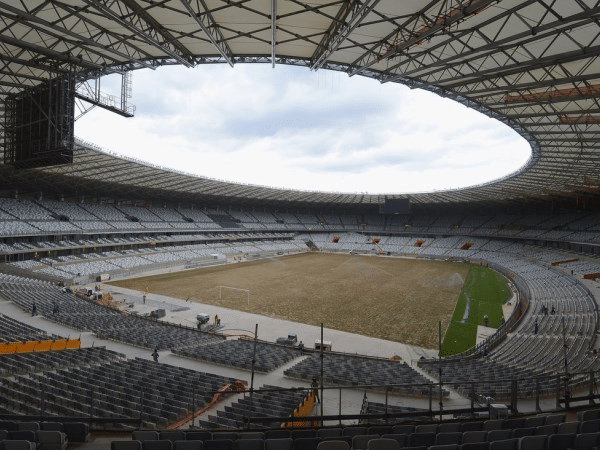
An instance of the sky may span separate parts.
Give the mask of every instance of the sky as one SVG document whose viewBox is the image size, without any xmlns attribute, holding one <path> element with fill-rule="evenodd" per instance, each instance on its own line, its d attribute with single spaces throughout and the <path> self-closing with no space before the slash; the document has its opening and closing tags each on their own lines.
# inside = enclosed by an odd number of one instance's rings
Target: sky
<svg viewBox="0 0 600 450">
<path fill-rule="evenodd" d="M 505 125 L 453 101 L 419 89 L 412 90 L 397 83 L 382 84 L 372 79 L 324 70 L 310 71 L 306 68 L 279 65 L 274 68 L 265 64 L 238 64 L 232 68 L 227 65 L 202 65 L 192 69 L 176 66 L 163 67 L 154 71 L 147 69 L 133 71 L 133 96 L 130 102 L 136 106 L 135 118 L 125 118 L 96 107 L 77 120 L 75 130 L 77 136 L 110 151 L 168 168 L 214 179 L 280 188 L 314 191 L 379 194 L 429 192 L 480 184 L 502 177 L 522 167 L 530 157 L 531 147 L 522 137 Z M 102 78 L 101 91 L 120 95 L 120 78 Z"/>
</svg>

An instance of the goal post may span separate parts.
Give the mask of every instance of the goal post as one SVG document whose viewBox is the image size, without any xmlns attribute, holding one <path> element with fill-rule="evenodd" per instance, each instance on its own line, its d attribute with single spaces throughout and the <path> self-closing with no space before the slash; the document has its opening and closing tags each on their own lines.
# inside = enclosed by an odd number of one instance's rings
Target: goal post
<svg viewBox="0 0 600 450">
<path fill-rule="evenodd" d="M 247 302 L 249 306 L 249 289 L 245 289 L 232 287 L 220 285 L 219 287 L 218 285 L 219 291 L 219 300 L 223 299 L 222 298 L 222 290 L 225 289 L 229 289 L 237 291 L 245 292 L 247 296 Z"/>
</svg>

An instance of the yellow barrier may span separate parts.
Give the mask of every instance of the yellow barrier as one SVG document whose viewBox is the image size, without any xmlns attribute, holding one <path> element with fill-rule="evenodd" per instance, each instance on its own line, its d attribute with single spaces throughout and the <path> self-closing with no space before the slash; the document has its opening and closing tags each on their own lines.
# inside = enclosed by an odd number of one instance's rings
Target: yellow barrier
<svg viewBox="0 0 600 450">
<path fill-rule="evenodd" d="M 316 397 L 312 389 L 307 396 L 303 400 L 301 404 L 294 410 L 292 414 L 292 418 L 297 418 L 309 416 L 312 414 L 313 407 L 315 403 L 315 399 Z M 299 427 L 306 427 L 306 421 L 295 421 L 291 422 L 287 421 L 284 426 L 285 428 L 292 427 L 296 428 Z"/>
<path fill-rule="evenodd" d="M 57 340 L 31 341 L 23 342 L 18 342 L 0 343 L 0 354 L 20 353 L 43 352 L 52 350 L 79 349 L 81 344 L 79 339 L 59 339 Z"/>
</svg>

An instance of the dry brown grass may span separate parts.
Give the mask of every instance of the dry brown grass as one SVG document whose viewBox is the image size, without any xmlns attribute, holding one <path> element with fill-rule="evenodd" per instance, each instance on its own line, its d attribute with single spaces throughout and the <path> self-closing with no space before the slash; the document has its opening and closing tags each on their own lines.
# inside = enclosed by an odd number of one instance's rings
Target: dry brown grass
<svg viewBox="0 0 600 450">
<path fill-rule="evenodd" d="M 304 254 L 231 265 L 214 267 L 113 282 L 112 284 L 142 291 L 148 285 L 150 292 L 313 325 L 322 323 L 329 328 L 430 348 L 437 348 L 438 321 L 442 321 L 443 331 L 447 327 L 459 294 L 461 286 L 455 283 L 457 272 L 464 280 L 469 265 L 431 261 L 332 254 Z M 219 300 L 218 285 L 222 285 L 250 290 L 250 306 L 246 301 L 246 293 L 223 289 L 223 298 Z"/>
</svg>

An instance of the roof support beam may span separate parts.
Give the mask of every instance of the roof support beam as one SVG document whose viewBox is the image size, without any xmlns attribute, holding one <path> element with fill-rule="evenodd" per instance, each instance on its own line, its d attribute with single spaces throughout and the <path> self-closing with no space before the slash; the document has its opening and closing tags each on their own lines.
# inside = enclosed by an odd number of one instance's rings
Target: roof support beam
<svg viewBox="0 0 600 450">
<path fill-rule="evenodd" d="M 444 13 L 440 12 L 436 18 L 427 17 L 428 9 L 435 5 L 435 1 L 415 15 L 401 28 L 385 37 L 381 43 L 373 47 L 351 64 L 355 68 L 349 72 L 350 76 L 358 74 L 383 60 L 389 59 L 415 45 L 456 23 L 478 13 L 498 0 L 470 0 L 465 7 L 458 6 Z"/>
<path fill-rule="evenodd" d="M 277 0 L 271 0 L 271 52 L 272 68 L 275 68 L 276 62 L 275 64 L 276 52 L 276 33 L 277 11 Z"/>
<path fill-rule="evenodd" d="M 44 47 L 11 37 L 4 35 L 0 35 L 0 42 L 35 53 L 43 55 L 53 60 L 61 62 L 65 64 L 69 64 L 87 69 L 105 69 L 105 67 L 99 64 L 84 60 L 68 53 L 59 52 L 50 48 Z"/>
<path fill-rule="evenodd" d="M 133 33 L 137 37 L 175 59 L 180 63 L 187 67 L 192 67 L 191 59 L 191 55 L 185 55 L 175 45 L 170 42 L 171 36 L 164 36 L 139 14 L 139 11 L 135 11 L 130 7 L 128 1 L 126 4 L 119 0 L 111 2 L 108 0 L 83 0 L 89 5 L 95 8 Z M 127 17 L 131 20 L 126 20 L 122 17 L 109 6 L 109 2 L 113 6 L 116 2 L 128 10 Z"/>
<path fill-rule="evenodd" d="M 189 0 L 181 0 L 182 4 L 190 15 L 204 32 L 210 41 L 231 67 L 234 65 L 233 58 L 233 54 L 214 19 L 210 13 L 204 1 L 205 0 L 195 0 L 196 6 L 200 11 L 200 7 L 202 10 L 197 13 L 192 7 Z M 204 22 L 200 17 L 202 14 Z"/>
<path fill-rule="evenodd" d="M 115 61 L 118 59 L 129 59 L 131 56 L 124 53 L 106 46 L 101 45 L 95 40 L 87 38 L 70 30 L 56 25 L 27 12 L 9 5 L 4 2 L 0 2 L 0 8 L 15 14 L 18 18 L 20 23 L 28 25 L 36 24 L 40 25 L 44 28 L 52 30 L 66 35 L 72 38 L 76 41 L 94 48 L 100 48 L 103 53 L 111 54 L 117 57 L 112 60 Z M 147 68 L 155 69 L 155 67 L 143 61 L 139 61 L 139 64 Z"/>
<path fill-rule="evenodd" d="M 317 71 L 338 48 L 345 41 L 348 36 L 364 19 L 381 0 L 365 0 L 362 4 L 360 0 L 353 0 L 348 7 L 340 9 L 339 15 L 330 27 L 311 59 L 312 63 L 309 69 Z M 350 19 L 347 18 L 351 15 Z"/>
</svg>

